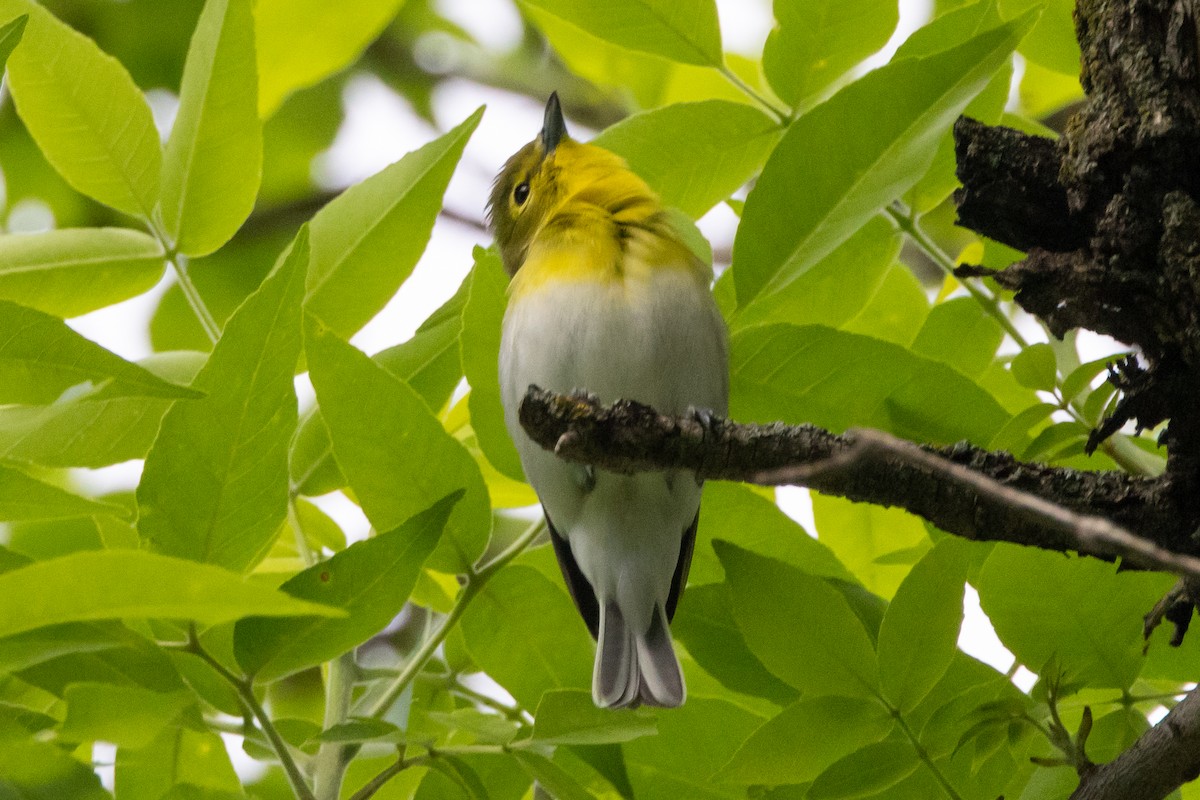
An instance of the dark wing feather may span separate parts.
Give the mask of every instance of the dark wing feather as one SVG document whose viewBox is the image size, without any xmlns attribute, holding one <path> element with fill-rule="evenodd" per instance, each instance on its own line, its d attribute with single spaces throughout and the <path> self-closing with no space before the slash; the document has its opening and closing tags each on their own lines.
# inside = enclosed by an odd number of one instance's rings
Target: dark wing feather
<svg viewBox="0 0 1200 800">
<path fill-rule="evenodd" d="M 548 515 L 546 515 L 547 524 L 558 562 L 570 595 L 587 626 L 593 639 L 597 639 L 599 626 L 599 607 L 593 588 L 583 574 L 574 558 L 568 541 L 558 533 Z"/>
<path fill-rule="evenodd" d="M 672 621 L 676 607 L 686 585 L 688 575 L 692 558 L 698 526 L 699 514 L 699 509 L 691 525 L 684 532 L 681 544 L 679 557 L 672 580 L 671 587 L 665 610 L 668 622 Z"/>
</svg>

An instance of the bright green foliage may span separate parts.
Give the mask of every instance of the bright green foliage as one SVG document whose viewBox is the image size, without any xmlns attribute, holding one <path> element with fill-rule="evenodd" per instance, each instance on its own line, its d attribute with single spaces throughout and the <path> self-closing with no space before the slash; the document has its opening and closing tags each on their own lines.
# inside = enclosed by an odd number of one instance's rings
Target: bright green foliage
<svg viewBox="0 0 1200 800">
<path fill-rule="evenodd" d="M 880 796 L 916 770 L 919 765 L 918 758 L 911 746 L 904 742 L 886 741 L 868 745 L 838 761 L 816 779 L 806 797 L 814 800 L 833 800 L 837 798 L 852 798 Z"/>
<path fill-rule="evenodd" d="M 593 141 L 624 157 L 632 169 L 652 185 L 666 205 L 677 207 L 695 219 L 700 217 L 739 188 L 760 169 L 768 154 L 780 137 L 778 126 L 762 112 L 743 104 L 720 100 L 671 105 L 633 116 L 605 130 Z"/>
<path fill-rule="evenodd" d="M 231 238 L 253 207 L 261 176 L 262 132 L 257 112 L 253 21 L 250 0 L 213 0 L 205 5 L 189 49 L 180 90 L 180 108 L 165 149 L 161 205 L 166 233 L 181 252 L 194 257 L 211 253 Z"/>
<path fill-rule="evenodd" d="M 530 567 L 514 566 L 501 573 L 489 583 L 464 616 L 462 626 L 466 645 L 473 661 L 499 682 L 515 698 L 526 707 L 535 707 L 544 689 L 584 689 L 590 686 L 592 659 L 587 631 L 564 590 Z"/>
<path fill-rule="evenodd" d="M 774 7 L 777 26 L 768 37 L 763 52 L 763 67 L 772 87 L 783 100 L 795 105 L 819 92 L 857 63 L 883 47 L 891 36 L 899 19 L 898 4 L 892 0 L 775 0 Z"/>
<path fill-rule="evenodd" d="M 654 54 L 686 64 L 718 66 L 724 63 L 715 2 L 710 0 L 523 0 L 522 2 L 544 10 L 594 35 L 630 49 Z"/>
<path fill-rule="evenodd" d="M 395 617 L 408 599 L 424 561 L 438 541 L 452 508 L 461 496 L 453 494 L 394 530 L 355 544 L 322 563 L 316 564 L 288 580 L 279 589 L 292 596 L 345 610 L 349 616 L 338 618 L 273 619 L 252 617 L 239 621 L 235 631 L 235 649 L 240 666 L 264 682 L 333 658 L 367 640 Z"/>
<path fill-rule="evenodd" d="M 809 422 L 840 431 L 856 425 L 881 428 L 908 438 L 921 431 L 926 440 L 946 443 L 966 438 L 984 445 L 1007 420 L 1007 414 L 987 392 L 951 368 L 922 357 L 896 345 L 865 336 L 823 327 L 780 324 L 747 328 L 732 338 L 732 415 L 747 422 L 781 420 L 796 424 Z"/>
<path fill-rule="evenodd" d="M 167 382 L 150 372 L 117 356 L 76 333 L 60 320 L 42 312 L 0 300 L 0 403 L 44 404 L 53 402 L 70 389 L 76 392 L 99 387 L 103 397 L 140 396 L 170 398 L 197 398 L 200 392 Z"/>
<path fill-rule="evenodd" d="M 0 516 L 9 521 L 70 518 L 106 513 L 119 515 L 124 512 L 120 507 L 94 501 L 78 496 L 36 479 L 14 468 L 0 465 Z"/>
<path fill-rule="evenodd" d="M 594 745 L 627 741 L 656 733 L 655 719 L 647 713 L 631 710 L 612 711 L 597 709 L 594 705 L 589 692 L 576 690 L 555 690 L 545 692 L 538 703 L 533 738 L 543 744 Z"/>
<path fill-rule="evenodd" d="M 0 297 L 56 316 L 74 317 L 143 293 L 155 285 L 163 274 L 165 256 L 161 245 L 152 236 L 133 230 L 118 228 L 56 230 L 34 235 L 0 237 Z"/>
<path fill-rule="evenodd" d="M 307 229 L 303 229 L 278 267 L 229 320 L 225 332 L 193 384 L 208 394 L 197 402 L 176 404 L 165 416 L 138 487 L 139 533 L 144 542 L 156 551 L 246 571 L 265 556 L 286 513 L 287 445 L 296 424 L 296 401 L 292 377 L 301 350 L 300 303 L 305 269 L 309 261 Z"/>
<path fill-rule="evenodd" d="M 1113 565 L 1089 559 L 1069 559 L 1061 555 L 1010 545 L 998 545 L 984 564 L 979 577 L 980 603 L 1005 643 L 1023 663 L 1040 668 L 1053 656 L 1071 681 L 1083 681 L 1095 687 L 1128 688 L 1138 676 L 1143 660 L 1141 615 L 1169 590 L 1172 580 L 1162 575 L 1133 572 L 1118 572 Z M 1048 602 L 1053 602 L 1054 613 L 1047 613 Z"/>
<path fill-rule="evenodd" d="M 62 725 L 61 734 L 68 741 L 83 741 L 105 740 L 124 746 L 139 748 L 148 745 L 165 726 L 177 720 L 184 711 L 195 704 L 195 698 L 187 691 L 161 693 L 135 686 L 119 686 L 102 683 L 77 683 L 67 687 L 68 714 Z"/>
<path fill-rule="evenodd" d="M 298 89 L 311 85 L 351 63 L 395 15 L 405 0 L 346 0 L 333 4 L 320 0 L 260 0 L 254 4 L 258 83 L 258 110 L 263 119 L 272 115 L 287 96 Z"/>
<path fill-rule="evenodd" d="M 949 667 L 955 652 L 963 615 L 962 590 L 967 570 L 966 555 L 960 542 L 947 538 L 928 553 L 913 567 L 889 604 L 879 630 L 878 653 L 882 694 L 891 704 L 902 711 L 909 711 L 921 701 L 941 678 Z"/>
<path fill-rule="evenodd" d="M 354 186 L 326 205 L 312 220 L 312 263 L 309 270 L 306 309 L 333 331 L 348 338 L 385 305 L 412 270 L 427 243 L 447 185 L 467 140 L 482 117 L 482 107 L 451 132 L 405 157 L 374 176 Z"/>
<path fill-rule="evenodd" d="M 843 757 L 886 736 L 895 724 L 886 708 L 876 702 L 860 698 L 826 695 L 800 700 L 767 721 L 748 738 L 733 757 L 713 778 L 721 783 L 781 785 L 810 782 Z"/>
<path fill-rule="evenodd" d="M 1053 390 L 1056 384 L 1057 372 L 1056 358 L 1052 347 L 1047 344 L 1034 344 L 1020 352 L 1012 361 L 1011 370 L 1014 377 L 1021 385 L 1028 388 L 1049 391 Z"/>
<path fill-rule="evenodd" d="M 467 492 L 451 514 L 446 536 L 436 550 L 430 565 L 442 570 L 465 571 L 482 552 L 489 532 L 488 495 L 478 467 L 465 449 L 446 431 L 411 387 L 310 319 L 306 340 L 306 352 L 316 393 L 330 433 L 334 456 L 372 524 L 380 531 L 391 530 L 438 499 L 461 489 Z"/>
<path fill-rule="evenodd" d="M 28 0 L 3 0 L 0 4 L 0 18 L 9 19 L 25 13 L 30 16 L 20 44 L 8 60 L 8 80 L 21 117 L 48 160 L 75 189 L 122 212 L 149 220 L 157 200 L 162 159 L 158 137 L 148 105 L 122 65 L 99 49 L 95 43 L 54 18 L 48 11 Z"/>
<path fill-rule="evenodd" d="M 28 20 L 28 15 L 24 14 L 0 26 L 0 72 L 2 72 L 8 58 L 21 39 Z"/>
<path fill-rule="evenodd" d="M 52 467 L 101 467 L 145 456 L 154 442 L 162 419 L 174 401 L 165 398 L 137 396 L 107 398 L 107 391 L 101 390 L 44 406 L 11 407 L 0 419 L 0 457 Z M 150 355 L 138 364 L 149 372 L 175 384 L 190 384 L 204 363 L 203 355 L 186 350 Z"/>
<path fill-rule="evenodd" d="M 222 568 L 139 551 L 113 550 L 83 552 L 32 564 L 0 575 L 0 637 L 64 622 L 118 618 L 168 618 L 191 619 L 204 624 L 216 624 L 249 615 L 288 616 L 302 614 L 335 616 L 340 613 L 336 609 L 288 597 L 273 589 L 245 581 L 238 575 Z M 35 609 L 29 606 L 26 599 L 35 595 L 45 598 Z"/>
<path fill-rule="evenodd" d="M 835 248 L 881 208 L 914 183 L 930 164 L 939 137 L 1008 57 L 1030 23 L 1028 17 L 980 34 L 961 46 L 926 58 L 897 61 L 865 76 L 792 124 L 765 166 L 761 178 L 748 198 L 735 244 L 735 281 L 738 305 L 748 305 L 763 293 L 773 291 Z M 837 159 L 813 158 L 813 154 L 840 152 Z M 802 184 L 804 192 L 793 191 Z"/>
<path fill-rule="evenodd" d="M 1200 638 L 1171 649 L 1166 625 L 1143 642 L 1142 618 L 1175 580 L 1090 559 L 955 538 L 908 512 L 812 493 L 809 523 L 801 492 L 730 482 L 706 485 L 688 583 L 670 627 L 689 689 L 682 709 L 596 709 L 590 693 L 595 646 L 564 585 L 533 500 L 503 421 L 496 366 L 508 282 L 484 231 L 487 179 L 538 126 L 506 112 L 558 90 L 573 136 L 611 148 L 663 198 L 669 223 L 718 277 L 713 292 L 731 330 L 731 415 L 736 421 L 880 428 L 920 444 L 969 443 L 1062 467 L 1161 472 L 1164 456 L 1150 435 L 1117 434 L 1091 459 L 1083 446 L 1118 397 L 1099 359 L 1012 318 L 1011 298 L 990 281 L 949 276 L 958 260 L 1000 269 L 1021 255 L 953 225 L 953 124 L 960 114 L 1054 137 L 1052 112 L 1082 97 L 1068 0 L 939 0 L 883 67 L 860 67 L 894 35 L 901 5 L 893 0 L 774 0 L 774 26 L 760 52 L 727 52 L 714 0 L 512 0 L 518 40 L 500 46 L 434 0 L 127 0 L 121 3 L 0 0 L 0 67 L 6 66 L 0 124 L 0 798 L 111 800 L 428 800 L 620 797 L 624 800 L 883 797 L 901 800 L 1067 797 L 1079 781 L 1074 769 L 1044 769 L 1029 760 L 1061 755 L 1046 733 L 1058 721 L 1077 737 L 1086 704 L 1095 716 L 1086 751 L 1096 763 L 1119 757 L 1149 727 L 1148 712 L 1200 673 Z M 372 119 L 405 156 L 334 195 L 360 95 L 400 97 Z M 1016 662 L 1040 675 L 1032 691 L 957 649 L 968 581 Z M 372 322 L 384 306 L 409 308 L 421 281 L 463 271 L 474 268 L 427 318 Z M 260 770 L 240 774 L 221 734 L 236 731 Z M 102 785 L 98 741 L 115 747 L 112 793 Z M 414 125 L 392 128 L 392 109 L 411 109 Z M 134 336 L 112 342 L 102 320 Z"/>
<path fill-rule="evenodd" d="M 869 697 L 878 692 L 879 675 L 871 639 L 840 592 L 821 579 L 779 562 L 759 556 L 724 543 L 718 543 L 717 551 L 725 568 L 730 589 L 734 616 L 752 651 L 773 673 L 808 695 L 834 694 Z M 775 632 L 781 624 L 793 633 L 790 637 L 778 637 Z"/>
<path fill-rule="evenodd" d="M 471 389 L 468 402 L 473 429 L 480 446 L 491 465 L 504 474 L 517 480 L 525 480 L 518 455 L 504 423 L 504 412 L 500 399 L 498 365 L 502 319 L 506 303 L 507 277 L 497 253 L 477 248 L 475 252 L 475 265 L 466 282 L 470 292 L 462 312 L 462 329 L 459 337 L 462 369 Z"/>
</svg>

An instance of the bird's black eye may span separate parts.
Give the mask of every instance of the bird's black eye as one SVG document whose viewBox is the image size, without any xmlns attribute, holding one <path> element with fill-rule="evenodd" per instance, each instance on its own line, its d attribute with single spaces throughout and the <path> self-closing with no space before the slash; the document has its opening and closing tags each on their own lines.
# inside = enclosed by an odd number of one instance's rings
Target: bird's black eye
<svg viewBox="0 0 1200 800">
<path fill-rule="evenodd" d="M 513 191 L 513 201 L 519 206 L 524 204 L 528 198 L 530 190 L 530 187 L 528 181 L 523 181 L 516 186 Z"/>
</svg>

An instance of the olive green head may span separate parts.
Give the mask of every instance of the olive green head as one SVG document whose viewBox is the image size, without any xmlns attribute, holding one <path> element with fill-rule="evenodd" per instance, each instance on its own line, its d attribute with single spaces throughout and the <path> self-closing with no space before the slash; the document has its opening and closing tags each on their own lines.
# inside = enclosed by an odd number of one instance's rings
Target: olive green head
<svg viewBox="0 0 1200 800">
<path fill-rule="evenodd" d="M 512 276 L 520 266 L 534 236 L 542 223 L 556 206 L 559 196 L 555 154 L 561 144 L 569 141 L 557 95 L 552 93 L 546 107 L 543 127 L 537 138 L 522 148 L 508 160 L 495 180 L 488 204 L 488 217 L 507 272 Z"/>
</svg>

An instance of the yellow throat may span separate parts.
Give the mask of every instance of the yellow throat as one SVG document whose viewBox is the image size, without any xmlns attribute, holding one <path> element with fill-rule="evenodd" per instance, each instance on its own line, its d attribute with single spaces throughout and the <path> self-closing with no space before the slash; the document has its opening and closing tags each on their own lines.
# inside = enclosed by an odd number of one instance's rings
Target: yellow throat
<svg viewBox="0 0 1200 800">
<path fill-rule="evenodd" d="M 510 290 L 517 295 L 551 280 L 588 280 L 615 281 L 634 276 L 627 274 L 660 267 L 696 269 L 702 275 L 706 269 L 689 253 L 667 221 L 662 204 L 647 184 L 618 156 L 598 146 L 576 142 L 566 134 L 557 100 L 552 97 L 541 134 L 510 158 L 495 181 L 489 202 L 489 217 L 506 270 L 513 278 Z"/>
</svg>

